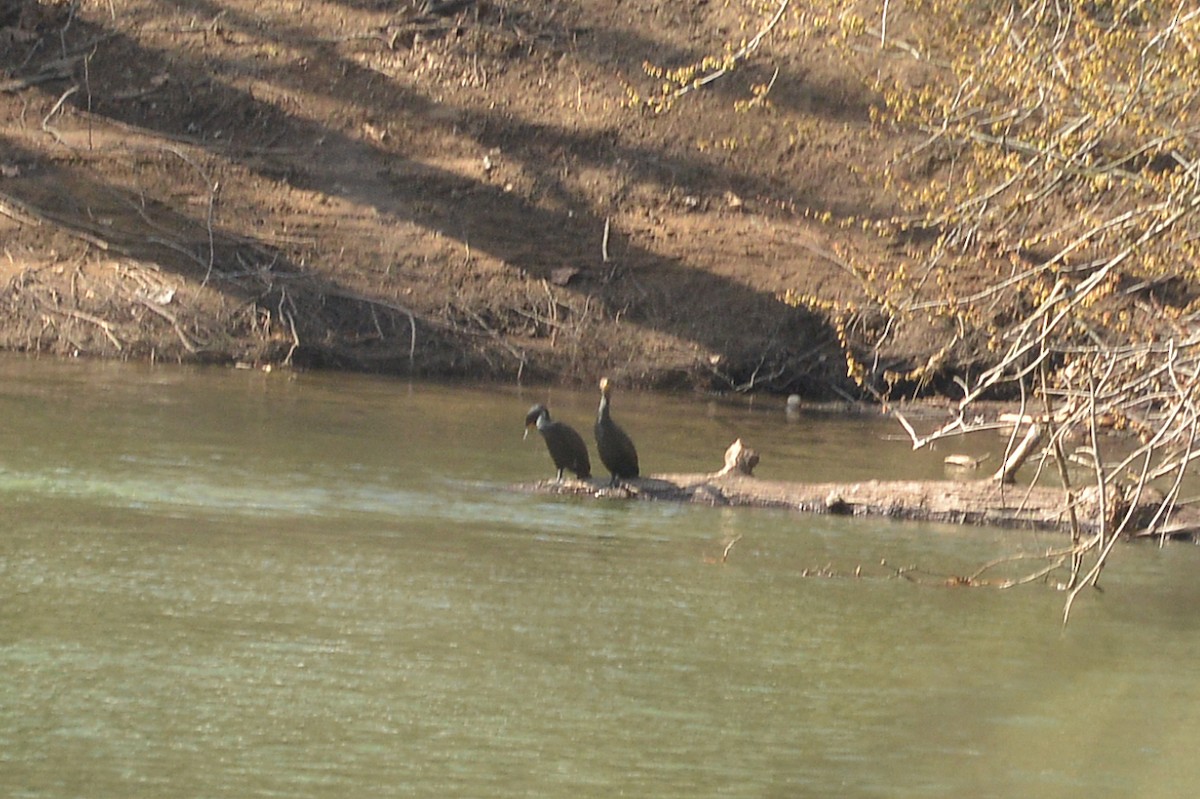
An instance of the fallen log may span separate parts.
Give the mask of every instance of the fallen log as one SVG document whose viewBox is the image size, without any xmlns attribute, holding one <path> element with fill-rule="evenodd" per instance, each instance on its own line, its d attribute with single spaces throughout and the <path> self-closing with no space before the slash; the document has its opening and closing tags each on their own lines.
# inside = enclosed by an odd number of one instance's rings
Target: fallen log
<svg viewBox="0 0 1200 799">
<path fill-rule="evenodd" d="M 875 481 L 811 484 L 757 479 L 750 474 L 758 454 L 740 448 L 740 441 L 730 448 L 726 468 L 714 473 L 661 474 L 625 480 L 613 488 L 605 479 L 545 481 L 519 486 L 522 490 L 571 496 L 685 502 L 720 506 L 776 508 L 808 513 L 887 518 L 902 520 L 1069 532 L 1070 523 L 1066 493 L 1059 487 L 1019 486 L 992 480 L 946 481 Z M 1100 532 L 1100 505 L 1098 489 L 1091 487 L 1074 492 L 1075 512 L 1084 536 Z M 1128 530 L 1142 531 L 1160 505 L 1161 495 L 1147 490 L 1132 515 Z M 1104 506 L 1109 531 L 1126 516 L 1130 504 L 1115 486 L 1111 486 Z"/>
<path fill-rule="evenodd" d="M 764 480 L 741 474 L 664 474 L 626 480 L 619 486 L 609 487 L 606 480 L 547 480 L 522 487 L 535 492 L 599 498 L 620 498 L 701 503 L 711 505 L 786 509 L 805 513 L 885 517 L 893 519 L 1043 530 L 1065 530 L 1069 528 L 1063 491 L 1049 488 L 1022 488 L 985 481 L 877 481 L 809 484 Z M 1077 509 L 1084 533 L 1097 531 L 1094 506 L 1090 514 L 1083 508 L 1090 503 L 1082 496 Z"/>
</svg>

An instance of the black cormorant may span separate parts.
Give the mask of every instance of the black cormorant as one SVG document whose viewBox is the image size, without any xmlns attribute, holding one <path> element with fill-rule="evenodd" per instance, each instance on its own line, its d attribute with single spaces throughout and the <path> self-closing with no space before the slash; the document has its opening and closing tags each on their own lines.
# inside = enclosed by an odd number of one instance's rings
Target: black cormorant
<svg viewBox="0 0 1200 799">
<path fill-rule="evenodd" d="M 575 429 L 564 423 L 551 420 L 548 409 L 543 405 L 538 404 L 531 408 L 525 419 L 526 430 L 525 435 L 534 427 L 541 434 L 557 470 L 557 480 L 562 481 L 564 469 L 570 469 L 579 479 L 587 479 L 591 477 L 590 464 L 587 448 L 581 436 Z"/>
<path fill-rule="evenodd" d="M 595 436 L 600 459 L 612 476 L 612 484 L 615 485 L 619 479 L 632 478 L 639 476 L 639 468 L 637 451 L 631 439 L 611 418 L 609 409 L 611 385 L 607 377 L 600 380 L 601 396 L 595 428 Z"/>
</svg>

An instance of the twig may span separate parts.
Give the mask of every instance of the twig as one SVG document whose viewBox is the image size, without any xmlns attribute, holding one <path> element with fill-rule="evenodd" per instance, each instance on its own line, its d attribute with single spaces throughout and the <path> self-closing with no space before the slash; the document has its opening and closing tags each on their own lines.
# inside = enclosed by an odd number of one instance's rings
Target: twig
<svg viewBox="0 0 1200 799">
<path fill-rule="evenodd" d="M 1050 428 L 1050 441 L 1054 458 L 1065 495 L 1072 540 L 1071 563 L 1068 588 L 1074 588 L 1077 582 L 1084 551 L 1076 507 L 1075 496 L 1067 467 L 1067 460 L 1062 448 L 1062 437 L 1065 427 L 1055 428 L 1052 414 L 1049 413 L 1046 370 L 1043 368 L 1038 371 L 1042 382 L 1042 394 L 1044 409 L 1046 410 L 1047 424 Z"/>
<path fill-rule="evenodd" d="M 407 308 L 397 304 L 375 299 L 350 291 L 339 289 L 337 290 L 327 290 L 327 294 L 364 303 L 374 307 L 378 307 L 390 310 L 406 315 L 408 319 L 410 328 L 409 365 L 413 368 L 415 361 L 415 352 L 417 337 L 417 326 L 414 312 Z"/>
<path fill-rule="evenodd" d="M 160 149 L 176 156 L 192 167 L 200 176 L 208 190 L 208 196 L 206 226 L 208 238 L 209 251 L 207 264 L 203 264 L 206 268 L 205 278 L 201 281 L 201 286 L 207 286 L 213 272 L 215 261 L 214 211 L 216 196 L 220 188 L 220 183 L 216 181 L 201 168 L 194 160 L 177 148 L 169 145 L 160 145 Z"/>
<path fill-rule="evenodd" d="M 289 326 L 293 341 L 292 345 L 283 361 L 283 365 L 287 366 L 291 364 L 291 360 L 296 350 L 301 347 L 301 340 L 299 336 L 294 316 L 292 312 L 296 310 L 295 304 L 288 294 L 285 286 L 281 286 L 280 291 L 280 298 L 278 309 L 280 319 L 285 320 Z M 285 301 L 291 307 L 291 311 L 284 308 Z"/>
<path fill-rule="evenodd" d="M 1021 553 L 996 558 L 983 564 L 974 572 L 967 576 L 967 580 L 973 584 L 978 582 L 985 573 L 999 566 L 1029 560 L 1060 559 L 1070 554 L 1075 548 L 1051 550 L 1039 554 Z"/>
<path fill-rule="evenodd" d="M 761 44 L 764 39 L 776 26 L 783 16 L 791 0 L 782 0 L 774 16 L 759 32 L 728 59 L 724 65 L 678 89 L 670 95 L 671 99 L 676 99 L 692 91 L 700 88 L 720 78 L 732 70 L 736 65 L 750 56 Z"/>
<path fill-rule="evenodd" d="M 123 351 L 123 346 L 121 342 L 112 331 L 113 327 L 112 324 L 103 319 L 83 311 L 70 309 L 52 308 L 54 312 L 84 321 L 92 324 L 100 328 L 107 338 L 111 341 L 118 351 Z"/>
<path fill-rule="evenodd" d="M 61 108 L 63 104 L 70 96 L 79 91 L 80 87 L 77 83 L 66 90 L 58 99 L 43 119 L 41 125 L 42 130 L 52 135 L 58 143 L 66 145 L 61 135 L 58 131 L 49 125 L 49 121 Z"/>
<path fill-rule="evenodd" d="M 157 304 L 144 297 L 136 296 L 135 300 L 154 313 L 171 323 L 181 342 L 187 351 L 192 354 L 198 353 L 198 348 L 190 339 L 182 328 L 177 318 L 168 311 Z"/>
</svg>

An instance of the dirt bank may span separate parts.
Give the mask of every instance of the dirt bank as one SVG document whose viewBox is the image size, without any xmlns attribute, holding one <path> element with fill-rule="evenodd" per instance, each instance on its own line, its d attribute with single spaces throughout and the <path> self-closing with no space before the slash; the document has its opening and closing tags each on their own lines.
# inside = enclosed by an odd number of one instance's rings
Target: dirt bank
<svg viewBox="0 0 1200 799">
<path fill-rule="evenodd" d="M 590 381 L 604 371 L 628 383 L 796 391 L 819 397 L 852 391 L 829 319 L 780 301 L 787 288 L 846 302 L 860 292 L 838 253 L 886 264 L 887 243 L 826 220 L 884 216 L 891 210 L 870 179 L 891 151 L 870 132 L 870 95 L 835 51 L 817 46 L 778 48 L 659 115 L 630 103 L 630 94 L 656 91 L 644 63 L 674 67 L 720 52 L 765 19 L 752 3 L 663 3 L 656 0 L 499 0 L 442 4 L 364 0 L 84 0 L 78 4 L 0 0 L 0 308 L 0 347 L 92 356 L 267 363 L 528 380 Z M 894 343 L 896 363 L 920 363 L 927 355 L 919 339 Z M 768 103 L 747 104 L 755 85 L 770 87 Z"/>
</svg>

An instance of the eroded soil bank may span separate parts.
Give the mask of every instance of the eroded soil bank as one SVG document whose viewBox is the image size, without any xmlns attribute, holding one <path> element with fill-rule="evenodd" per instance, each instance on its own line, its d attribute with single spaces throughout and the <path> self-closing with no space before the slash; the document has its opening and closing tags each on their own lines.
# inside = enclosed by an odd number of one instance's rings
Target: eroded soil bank
<svg viewBox="0 0 1200 799">
<path fill-rule="evenodd" d="M 828 219 L 881 217 L 892 210 L 872 180 L 894 145 L 871 132 L 871 97 L 857 76 L 883 53 L 850 67 L 836 51 L 818 46 L 777 48 L 658 115 L 630 103 L 630 95 L 656 88 L 644 65 L 679 66 L 719 52 L 765 19 L 752 4 L 503 0 L 451 3 L 295 0 L 84 0 L 77 4 L 0 0 L 0 347 L 86 356 L 299 365 L 533 381 L 589 382 L 605 372 L 628 384 L 795 392 L 824 397 L 854 394 L 829 319 L 781 301 L 786 289 L 847 303 L 861 293 L 840 252 L 883 265 L 893 256 L 886 243 Z M 923 362 L 931 353 L 919 334 L 891 342 L 891 366 Z M 770 83 L 769 103 L 748 103 L 755 87 Z"/>
</svg>

